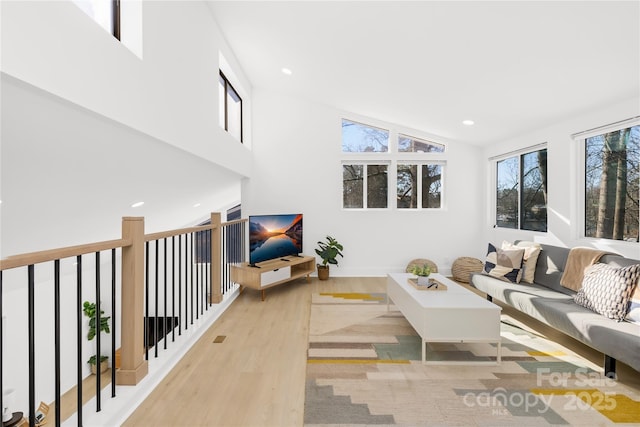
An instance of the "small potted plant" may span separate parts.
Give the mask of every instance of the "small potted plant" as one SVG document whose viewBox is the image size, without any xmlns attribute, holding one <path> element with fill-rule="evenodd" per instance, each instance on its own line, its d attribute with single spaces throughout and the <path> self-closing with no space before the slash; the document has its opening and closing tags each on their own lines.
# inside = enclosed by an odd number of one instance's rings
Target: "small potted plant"
<svg viewBox="0 0 640 427">
<path fill-rule="evenodd" d="M 98 332 L 96 328 L 96 304 L 85 301 L 83 305 L 83 311 L 85 316 L 89 318 L 89 330 L 86 338 L 90 341 L 94 339 L 97 333 L 102 332 L 107 334 L 110 333 L 109 322 L 110 316 L 103 316 L 104 311 L 100 309 L 100 326 Z M 91 367 L 92 374 L 96 374 L 98 371 L 98 357 L 94 353 L 87 362 Z M 99 360 L 99 372 L 102 373 L 108 369 L 108 356 L 100 355 Z"/>
<path fill-rule="evenodd" d="M 322 264 L 317 264 L 318 274 L 318 278 L 321 280 L 327 280 L 329 277 L 329 265 L 332 264 L 337 266 L 338 264 L 337 256 L 343 257 L 342 251 L 343 247 L 337 240 L 330 236 L 326 236 L 326 241 L 318 241 L 319 248 L 314 250 L 322 259 Z"/>
<path fill-rule="evenodd" d="M 429 277 L 432 271 L 429 265 L 425 264 L 421 266 L 419 265 L 414 265 L 411 270 L 411 273 L 417 276 L 417 281 L 419 285 L 429 285 Z"/>
</svg>

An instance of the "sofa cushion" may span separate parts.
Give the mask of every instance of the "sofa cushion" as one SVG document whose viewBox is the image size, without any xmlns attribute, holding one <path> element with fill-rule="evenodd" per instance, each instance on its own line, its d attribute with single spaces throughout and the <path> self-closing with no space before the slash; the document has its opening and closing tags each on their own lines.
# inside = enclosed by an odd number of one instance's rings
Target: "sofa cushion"
<svg viewBox="0 0 640 427">
<path fill-rule="evenodd" d="M 633 292 L 629 302 L 629 306 L 627 314 L 625 318 L 627 321 L 636 323 L 640 325 L 640 283 L 636 285 L 634 292 Z"/>
<path fill-rule="evenodd" d="M 489 243 L 487 254 L 484 266 L 484 273 L 502 280 L 514 283 L 520 282 L 522 270 L 522 266 L 524 253 L 524 249 L 510 250 L 502 250 Z"/>
<path fill-rule="evenodd" d="M 539 243 L 524 241 L 520 241 L 515 244 L 505 241 L 502 244 L 502 249 L 505 250 L 524 249 L 523 264 L 523 271 L 521 281 L 528 283 L 534 283 L 534 278 L 535 270 L 538 258 L 541 251 L 541 247 Z"/>
<path fill-rule="evenodd" d="M 628 302 L 635 287 L 640 277 L 640 264 L 633 265 L 621 268 L 611 266 L 606 264 L 598 263 L 585 270 L 581 288 L 575 296 L 574 299 L 577 304 L 594 311 L 604 316 L 617 321 L 623 320 L 627 314 L 628 308 Z"/>
</svg>

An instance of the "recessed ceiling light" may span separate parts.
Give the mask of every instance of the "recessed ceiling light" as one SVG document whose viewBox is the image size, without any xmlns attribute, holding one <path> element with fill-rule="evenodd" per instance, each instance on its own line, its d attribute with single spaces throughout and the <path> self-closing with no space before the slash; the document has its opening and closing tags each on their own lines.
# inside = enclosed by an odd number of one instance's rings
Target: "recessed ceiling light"
<svg viewBox="0 0 640 427">
<path fill-rule="evenodd" d="M 144 205 L 144 202 L 142 201 L 134 203 L 130 206 L 133 208 L 136 208 L 141 206 Z"/>
<path fill-rule="evenodd" d="M 292 70 L 288 68 L 284 67 L 281 70 L 283 74 L 288 75 L 292 75 Z"/>
<path fill-rule="evenodd" d="M 199 203 L 197 203 L 192 206 L 195 208 L 196 208 L 202 205 Z"/>
<path fill-rule="evenodd" d="M 471 126 L 474 125 L 474 121 L 472 120 L 463 120 L 462 123 L 467 126 Z"/>
</svg>

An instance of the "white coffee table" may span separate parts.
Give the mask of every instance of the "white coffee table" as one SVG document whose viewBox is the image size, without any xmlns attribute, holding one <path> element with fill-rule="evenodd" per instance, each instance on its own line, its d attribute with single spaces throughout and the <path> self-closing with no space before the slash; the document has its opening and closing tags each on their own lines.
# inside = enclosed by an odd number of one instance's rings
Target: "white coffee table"
<svg viewBox="0 0 640 427">
<path fill-rule="evenodd" d="M 390 273 L 387 279 L 387 307 L 389 311 L 389 300 L 392 300 L 422 339 L 422 362 L 430 364 L 500 364 L 501 358 L 500 316 L 501 308 L 469 290 L 439 274 L 434 273 L 430 276 L 448 287 L 446 291 L 433 290 L 420 290 L 411 285 L 408 280 L 416 276 L 406 273 Z M 459 343 L 488 342 L 497 344 L 497 353 L 496 362 L 490 361 L 478 361 L 474 362 L 458 361 L 426 361 L 426 342 L 450 342 Z"/>
</svg>

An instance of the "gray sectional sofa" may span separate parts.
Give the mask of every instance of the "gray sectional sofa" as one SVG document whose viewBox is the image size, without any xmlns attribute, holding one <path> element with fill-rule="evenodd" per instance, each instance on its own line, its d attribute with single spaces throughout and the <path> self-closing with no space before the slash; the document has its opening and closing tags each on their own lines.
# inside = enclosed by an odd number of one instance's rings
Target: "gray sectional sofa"
<svg viewBox="0 0 640 427">
<path fill-rule="evenodd" d="M 616 359 L 640 372 L 640 325 L 624 321 L 619 322 L 607 318 L 575 303 L 573 299 L 575 292 L 562 286 L 560 282 L 569 252 L 568 248 L 541 244 L 542 250 L 537 261 L 533 284 L 524 283 L 514 284 L 480 273 L 474 273 L 471 277 L 471 284 L 481 291 L 487 294 L 487 300 L 497 299 L 605 354 L 604 363 L 604 371 L 607 376 L 614 376 Z M 640 260 L 634 260 L 615 255 L 605 255 L 599 261 L 621 267 L 640 264 Z"/>
</svg>

